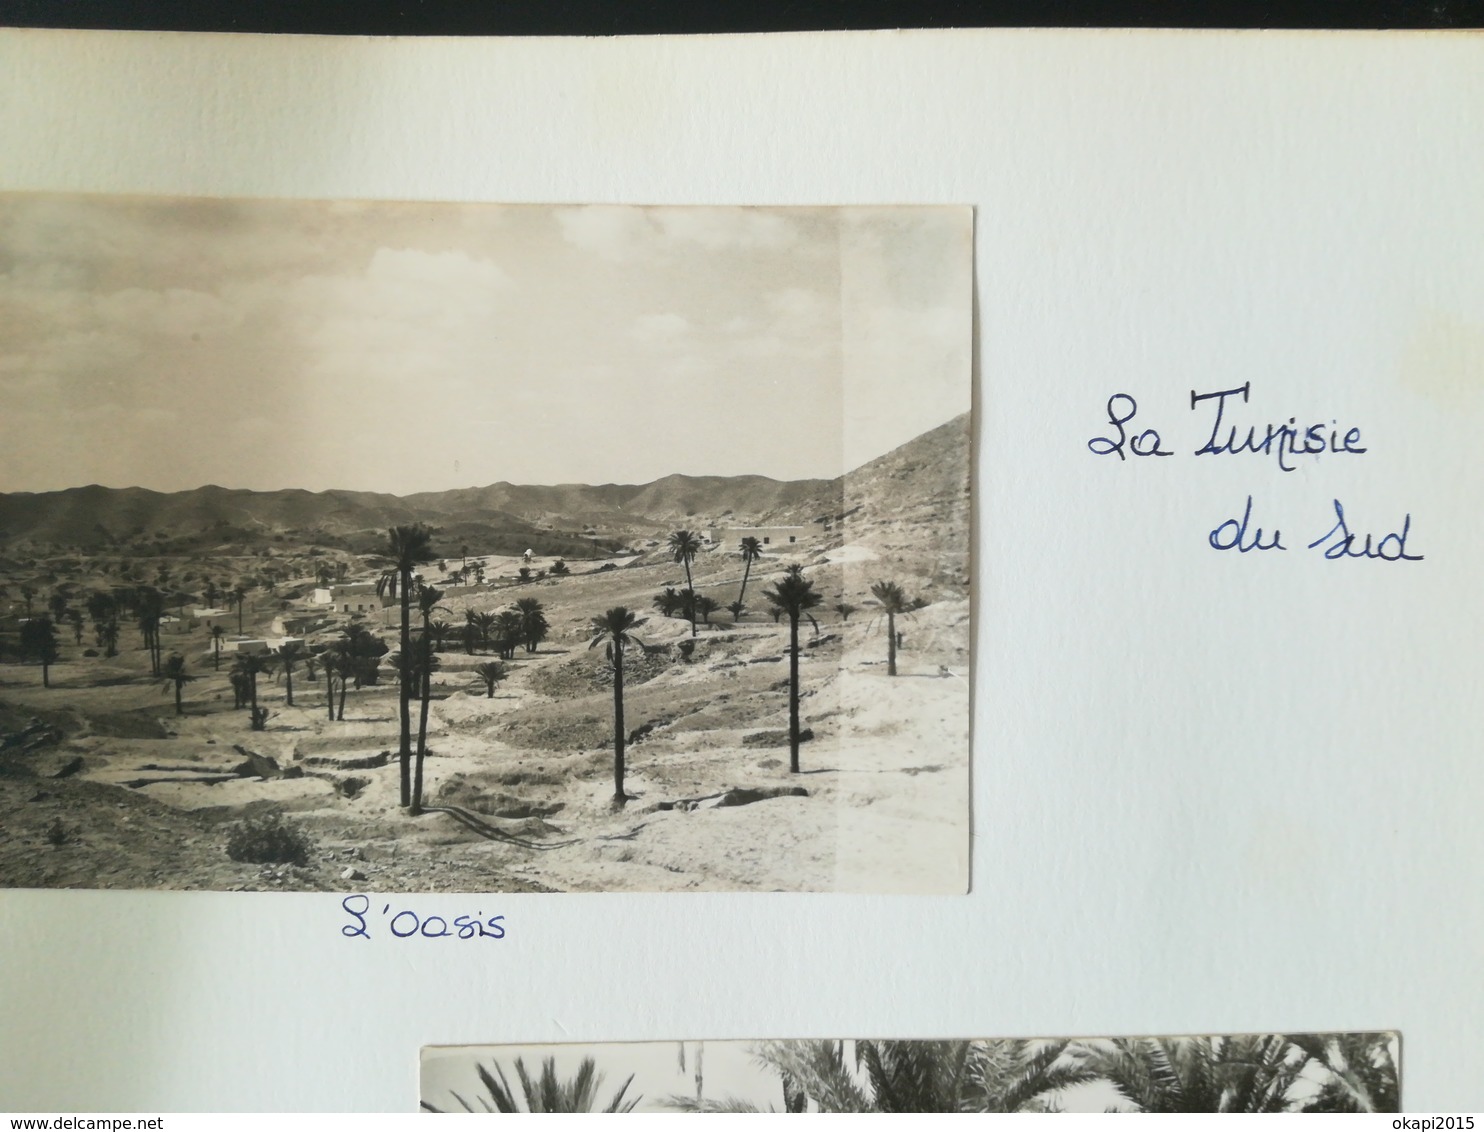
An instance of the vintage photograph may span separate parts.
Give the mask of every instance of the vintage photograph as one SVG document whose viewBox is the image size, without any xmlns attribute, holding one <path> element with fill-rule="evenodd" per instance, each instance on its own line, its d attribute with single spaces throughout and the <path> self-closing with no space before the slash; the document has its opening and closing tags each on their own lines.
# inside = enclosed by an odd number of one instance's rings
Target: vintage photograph
<svg viewBox="0 0 1484 1132">
<path fill-rule="evenodd" d="M 1398 1034 L 1378 1032 L 1020 1040 L 800 1040 L 428 1047 L 421 1054 L 421 1110 L 427 1112 L 911 1112 L 1019 1113 L 1042 1112 L 1256 1113 L 1305 1112 L 1399 1112 Z"/>
<path fill-rule="evenodd" d="M 964 893 L 969 883 L 970 536 L 973 212 L 961 207 L 640 207 L 0 195 L 0 887 L 451 892 L 748 890 Z"/>
</svg>

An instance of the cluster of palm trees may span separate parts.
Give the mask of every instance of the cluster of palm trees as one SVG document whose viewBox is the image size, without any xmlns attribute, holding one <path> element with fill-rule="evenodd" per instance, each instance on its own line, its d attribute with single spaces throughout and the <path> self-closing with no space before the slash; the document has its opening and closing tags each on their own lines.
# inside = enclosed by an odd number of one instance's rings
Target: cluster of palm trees
<svg viewBox="0 0 1484 1132">
<path fill-rule="evenodd" d="M 832 1041 L 769 1042 L 754 1049 L 759 1060 L 778 1074 L 784 1112 L 1058 1112 L 1062 1093 L 1079 1088 L 1111 1110 L 1174 1113 L 1231 1112 L 1396 1112 L 1399 1107 L 1398 1077 L 1389 1034 L 1331 1034 L 1109 1039 L 1092 1041 L 858 1041 L 851 1043 Z M 673 1100 L 672 1108 L 739 1112 L 751 1108 L 747 1102 Z"/>
<path fill-rule="evenodd" d="M 818 633 L 818 624 L 810 610 L 818 608 L 824 600 L 799 564 L 791 564 L 764 596 L 776 622 L 786 618 L 789 629 L 788 727 L 791 773 L 800 773 L 800 624 L 806 619 Z M 646 620 L 622 605 L 592 619 L 590 626 L 590 649 L 602 644 L 613 672 L 614 708 L 614 808 L 622 808 L 628 799 L 624 788 L 625 764 L 625 739 L 623 663 L 626 650 L 642 643 L 635 632 Z M 679 611 L 690 620 L 692 636 L 696 636 L 696 616 L 706 619 L 718 608 L 714 600 L 696 594 L 690 565 L 702 547 L 698 536 L 686 529 L 672 533 L 667 544 L 673 560 L 686 568 L 686 589 L 668 587 L 653 599 L 653 606 L 667 618 Z M 896 617 L 908 615 L 928 604 L 923 599 L 909 599 L 899 583 L 883 580 L 870 587 L 875 603 L 888 621 L 888 674 L 895 677 L 898 642 Z M 752 564 L 762 556 L 762 546 L 755 537 L 741 539 L 740 554 L 744 561 L 744 574 L 738 598 L 730 607 L 737 618 L 746 607 L 743 602 Z M 856 608 L 843 601 L 834 607 L 845 620 Z"/>
<path fill-rule="evenodd" d="M 487 651 L 494 650 L 503 660 L 513 659 L 517 649 L 523 647 L 527 653 L 535 653 L 549 632 L 549 626 L 542 603 L 534 597 L 526 597 L 517 600 L 511 607 L 501 611 L 467 609 L 464 630 L 465 650 L 472 655 L 477 647 Z M 452 628 L 446 623 L 433 623 L 431 630 L 439 640 Z"/>
<path fill-rule="evenodd" d="M 1068 1102 L 1115 1111 L 1165 1113 L 1399 1112 L 1399 1083 L 1391 1036 L 1381 1032 L 1045 1041 L 998 1039 L 974 1041 L 771 1041 L 752 1046 L 753 1061 L 774 1080 L 775 1098 L 706 1097 L 699 1073 L 695 1096 L 670 1096 L 659 1102 L 669 1109 L 691 1112 L 962 1113 L 1057 1112 Z M 630 1093 L 631 1075 L 613 1097 L 605 1097 L 595 1060 L 585 1057 L 572 1079 L 561 1080 L 550 1057 L 536 1076 L 516 1059 L 516 1091 L 500 1064 L 475 1069 L 485 1092 L 469 1099 L 452 1094 L 465 1111 L 552 1112 L 630 1111 L 643 1097 Z"/>
</svg>

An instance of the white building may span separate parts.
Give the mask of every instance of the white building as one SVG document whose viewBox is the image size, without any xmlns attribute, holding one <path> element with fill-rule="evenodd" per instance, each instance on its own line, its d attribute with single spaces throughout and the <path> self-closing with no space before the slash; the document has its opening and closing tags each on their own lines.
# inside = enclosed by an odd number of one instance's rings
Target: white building
<svg viewBox="0 0 1484 1132">
<path fill-rule="evenodd" d="M 313 604 L 329 607 L 329 611 L 343 613 L 365 613 L 379 611 L 390 604 L 390 599 L 377 593 L 377 584 L 369 582 L 359 582 L 316 588 L 311 599 Z"/>
<path fill-rule="evenodd" d="M 751 527 L 743 526 L 710 528 L 704 532 L 705 540 L 715 548 L 731 552 L 737 551 L 742 540 L 749 537 L 755 538 L 763 547 L 775 549 L 814 542 L 830 528 L 823 522 L 802 525 Z"/>
</svg>

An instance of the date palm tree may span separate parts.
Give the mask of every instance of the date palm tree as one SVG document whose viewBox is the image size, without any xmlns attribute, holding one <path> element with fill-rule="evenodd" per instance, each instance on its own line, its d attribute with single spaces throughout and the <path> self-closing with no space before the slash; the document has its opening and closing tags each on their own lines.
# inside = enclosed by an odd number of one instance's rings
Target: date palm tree
<svg viewBox="0 0 1484 1132">
<path fill-rule="evenodd" d="M 818 606 L 824 599 L 813 590 L 813 583 L 805 577 L 801 569 L 795 567 L 788 570 L 772 589 L 764 591 L 764 596 L 772 608 L 787 616 L 790 624 L 789 712 L 790 772 L 799 773 L 799 760 L 800 733 L 799 718 L 799 660 L 800 650 L 798 633 L 800 619 L 806 617 L 818 629 L 817 623 L 808 611 Z"/>
<path fill-rule="evenodd" d="M 522 615 L 516 610 L 505 610 L 497 614 L 494 621 L 493 635 L 496 640 L 501 657 L 508 660 L 514 659 L 515 650 L 522 640 L 524 625 Z"/>
<path fill-rule="evenodd" d="M 633 632 L 646 622 L 627 608 L 620 606 L 609 609 L 603 616 L 593 618 L 590 625 L 591 638 L 589 648 L 602 644 L 606 645 L 605 653 L 613 671 L 614 681 L 614 808 L 621 809 L 628 799 L 624 791 L 624 747 L 625 737 L 623 689 L 623 659 L 626 649 L 641 642 Z"/>
<path fill-rule="evenodd" d="M 736 604 L 743 604 L 745 600 L 745 592 L 749 577 L 752 564 L 763 556 L 762 543 L 755 536 L 749 536 L 742 539 L 740 543 L 740 552 L 744 565 L 744 575 Z"/>
<path fill-rule="evenodd" d="M 422 813 L 422 806 L 425 760 L 428 752 L 427 741 L 427 731 L 431 692 L 431 675 L 441 664 L 432 646 L 431 638 L 425 633 L 414 642 L 410 674 L 419 692 L 419 714 L 415 756 L 411 806 L 409 811 L 414 817 Z"/>
<path fill-rule="evenodd" d="M 666 618 L 671 618 L 679 608 L 681 603 L 678 591 L 672 587 L 667 587 L 652 599 L 652 606 Z"/>
<path fill-rule="evenodd" d="M 54 626 L 49 617 L 44 617 L 28 619 L 21 627 L 20 642 L 23 654 L 35 657 L 41 665 L 44 688 L 50 688 L 49 677 L 49 669 L 59 658 L 59 650 Z"/>
<path fill-rule="evenodd" d="M 667 545 L 673 561 L 684 565 L 688 590 L 694 593 L 691 565 L 701 549 L 700 540 L 694 533 L 688 530 L 679 530 L 670 534 Z M 696 636 L 698 631 L 692 614 L 691 619 L 692 636 Z"/>
<path fill-rule="evenodd" d="M 746 610 L 746 606 L 740 601 L 734 601 L 727 606 L 728 611 L 732 612 L 734 623 L 741 620 L 742 613 Z"/>
<path fill-rule="evenodd" d="M 240 678 L 247 692 L 246 701 L 250 708 L 251 730 L 258 731 L 265 730 L 267 714 L 266 710 L 260 711 L 257 700 L 257 676 L 262 675 L 272 675 L 276 667 L 272 659 L 267 653 L 239 653 L 233 669 L 234 674 Z"/>
<path fill-rule="evenodd" d="M 496 617 L 492 612 L 471 610 L 466 610 L 466 617 L 468 625 L 473 628 L 476 634 L 481 648 L 488 652 L 490 645 L 490 638 L 496 624 Z"/>
<path fill-rule="evenodd" d="M 73 631 L 75 645 L 80 647 L 83 641 L 85 620 L 83 612 L 74 606 L 67 611 L 67 619 Z"/>
<path fill-rule="evenodd" d="M 429 585 L 420 585 L 418 591 L 418 606 L 423 627 L 414 651 L 415 671 L 418 680 L 419 712 L 411 809 L 414 816 L 421 812 L 423 769 L 427 752 L 426 737 L 431 695 L 431 675 L 440 664 L 434 648 L 431 627 L 433 613 L 443 608 L 438 604 L 444 595 L 443 591 Z"/>
<path fill-rule="evenodd" d="M 719 603 L 707 595 L 696 595 L 693 604 L 694 612 L 699 615 L 706 624 L 710 626 L 710 616 L 720 609 Z"/>
<path fill-rule="evenodd" d="M 548 632 L 549 627 L 541 602 L 532 596 L 516 600 L 515 607 L 521 618 L 520 636 L 528 653 L 534 653 Z"/>
<path fill-rule="evenodd" d="M 137 620 L 145 645 L 150 655 L 152 674 L 158 678 L 161 674 L 161 665 L 160 622 L 165 612 L 164 595 L 152 587 L 143 587 L 138 592 L 136 599 L 136 610 Z"/>
<path fill-rule="evenodd" d="M 236 605 L 239 629 L 238 636 L 244 635 L 243 620 L 243 612 L 245 599 L 248 593 L 247 587 L 239 583 L 231 592 L 229 596 Z"/>
<path fill-rule="evenodd" d="M 629 1076 L 617 1092 L 601 1109 L 599 1092 L 603 1081 L 592 1058 L 584 1058 L 573 1078 L 566 1081 L 558 1079 L 554 1056 L 544 1060 L 538 1077 L 533 1077 L 520 1058 L 515 1059 L 514 1070 L 521 1089 L 518 1096 L 498 1062 L 493 1063 L 493 1073 L 481 1065 L 475 1068 L 487 1094 L 475 1097 L 480 1107 L 476 1108 L 456 1092 L 452 1094 L 465 1112 L 540 1113 L 628 1113 L 636 1107 L 643 1096 L 625 1097 L 634 1076 Z M 420 1107 L 429 1112 L 441 1112 L 424 1099 Z"/>
<path fill-rule="evenodd" d="M 285 679 L 285 706 L 294 707 L 293 690 L 293 673 L 296 665 L 309 659 L 309 654 L 302 643 L 295 641 L 285 643 L 278 651 L 277 658 Z"/>
<path fill-rule="evenodd" d="M 1095 1079 L 1075 1058 L 1065 1056 L 1067 1043 L 999 1039 L 988 1041 L 773 1041 L 758 1044 L 752 1051 L 757 1062 L 777 1074 L 784 1112 L 805 1112 L 812 1106 L 819 1112 L 959 1112 L 1004 1113 L 1045 1110 L 1049 1095 Z M 670 1097 L 663 1103 L 681 1111 L 756 1111 L 751 1104 L 733 1099 L 699 1101 L 686 1097 Z"/>
<path fill-rule="evenodd" d="M 185 684 L 194 681 L 198 678 L 187 672 L 185 658 L 177 653 L 167 658 L 163 667 L 165 691 L 168 693 L 173 686 L 176 715 L 183 715 L 182 691 Z"/>
<path fill-rule="evenodd" d="M 843 622 L 847 622 L 850 615 L 857 611 L 857 607 L 843 601 L 836 604 L 831 608 L 838 614 Z"/>
<path fill-rule="evenodd" d="M 110 658 L 117 655 L 117 648 L 120 629 L 116 619 L 110 618 L 97 627 L 96 631 L 99 644 L 104 648 L 104 655 Z"/>
<path fill-rule="evenodd" d="M 1230 1037 L 1137 1038 L 1083 1043 L 1086 1067 L 1095 1078 L 1102 1079 L 1139 1111 L 1172 1113 L 1217 1112 L 1291 1112 L 1304 1104 L 1295 1091 L 1310 1057 L 1284 1035 L 1249 1035 Z"/>
<path fill-rule="evenodd" d="M 417 567 L 434 560 L 431 544 L 431 531 L 421 523 L 393 527 L 388 532 L 384 554 L 391 560 L 391 565 L 378 581 L 377 592 L 395 599 L 400 597 L 400 656 L 408 659 L 412 653 L 411 630 L 411 605 L 413 593 L 413 577 Z M 411 806 L 412 727 L 411 722 L 411 682 L 403 679 L 399 686 L 399 734 L 400 800 L 402 807 Z"/>
<path fill-rule="evenodd" d="M 225 630 L 219 623 L 212 626 L 211 635 L 213 650 L 213 664 L 214 670 L 219 670 L 220 664 L 220 656 L 222 639 L 225 635 Z"/>
<path fill-rule="evenodd" d="M 871 585 L 871 592 L 887 620 L 888 654 L 888 676 L 897 676 L 897 635 L 895 627 L 896 616 L 908 614 L 921 607 L 920 603 L 908 599 L 900 586 L 895 581 L 880 581 Z"/>
<path fill-rule="evenodd" d="M 485 685 L 487 698 L 493 698 L 495 686 L 506 678 L 507 674 L 505 665 L 499 661 L 489 661 L 475 667 L 473 671 Z"/>
</svg>

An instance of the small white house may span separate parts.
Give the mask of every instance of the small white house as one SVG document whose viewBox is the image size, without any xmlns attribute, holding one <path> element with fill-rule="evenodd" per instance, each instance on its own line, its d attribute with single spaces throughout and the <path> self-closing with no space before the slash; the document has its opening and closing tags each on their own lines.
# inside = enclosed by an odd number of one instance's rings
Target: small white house
<svg viewBox="0 0 1484 1132">
<path fill-rule="evenodd" d="M 327 606 L 329 611 L 341 613 L 367 613 L 380 610 L 390 604 L 390 599 L 377 593 L 376 583 L 359 582 L 316 588 L 311 599 L 313 604 Z"/>
<path fill-rule="evenodd" d="M 743 538 L 754 537 L 765 548 L 778 549 L 812 542 L 823 534 L 827 528 L 821 522 L 804 525 L 711 528 L 704 532 L 707 541 L 715 548 L 731 552 L 737 551 Z"/>
</svg>

